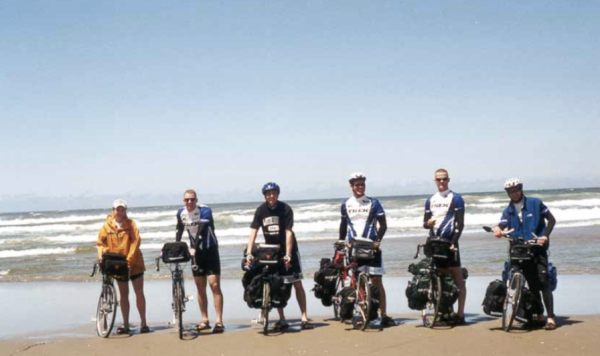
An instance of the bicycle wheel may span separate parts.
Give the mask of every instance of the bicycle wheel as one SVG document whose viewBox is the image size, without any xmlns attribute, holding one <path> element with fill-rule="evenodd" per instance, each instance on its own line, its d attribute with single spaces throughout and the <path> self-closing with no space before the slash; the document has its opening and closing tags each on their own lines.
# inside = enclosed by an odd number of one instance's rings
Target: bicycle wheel
<svg viewBox="0 0 600 356">
<path fill-rule="evenodd" d="M 504 302 L 502 320 L 502 325 L 504 330 L 508 332 L 512 326 L 512 325 L 517 314 L 520 302 L 521 292 L 523 285 L 523 276 L 518 272 L 513 274 L 512 278 L 510 279 L 509 286 L 507 290 L 507 294 Z"/>
<path fill-rule="evenodd" d="M 268 282 L 264 282 L 263 285 L 263 300 L 262 309 L 261 307 L 263 321 L 264 325 L 263 328 L 263 332 L 265 336 L 268 335 L 268 324 L 269 320 L 268 316 L 269 312 L 270 294 L 270 285 Z"/>
<path fill-rule="evenodd" d="M 335 293 L 335 294 L 332 298 L 334 313 L 334 317 L 337 321 L 339 319 L 339 315 L 340 301 L 338 298 L 338 294 L 344 287 L 344 282 L 342 277 L 338 277 L 336 284 Z"/>
<path fill-rule="evenodd" d="M 182 319 L 183 305 L 183 292 L 181 284 L 181 281 L 176 281 L 174 286 L 175 290 L 174 297 L 174 313 L 177 323 L 179 338 L 183 340 L 183 323 Z"/>
<path fill-rule="evenodd" d="M 103 285 L 101 294 L 99 298 L 96 315 L 96 326 L 98 335 L 106 339 L 110 334 L 115 323 L 117 307 L 116 292 L 114 285 L 106 284 L 108 285 Z"/>
<path fill-rule="evenodd" d="M 369 319 L 371 304 L 371 295 L 370 291 L 369 278 L 367 274 L 361 273 L 358 278 L 357 287 L 356 298 L 353 322 L 355 328 L 360 329 L 362 332 L 366 329 L 369 323 Z"/>
<path fill-rule="evenodd" d="M 438 318 L 439 307 L 441 299 L 441 280 L 439 276 L 431 276 L 428 293 L 428 300 L 426 304 L 425 308 L 422 312 L 423 325 L 428 328 L 433 328 Z"/>
</svg>

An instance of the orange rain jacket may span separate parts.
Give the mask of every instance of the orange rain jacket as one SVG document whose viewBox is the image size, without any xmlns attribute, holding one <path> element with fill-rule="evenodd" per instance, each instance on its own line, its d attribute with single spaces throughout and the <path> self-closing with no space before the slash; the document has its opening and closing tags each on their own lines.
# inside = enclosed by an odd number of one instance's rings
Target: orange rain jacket
<svg viewBox="0 0 600 356">
<path fill-rule="evenodd" d="M 114 219 L 114 214 L 110 213 L 107 217 L 106 221 L 99 232 L 97 244 L 98 252 L 98 259 L 100 260 L 105 252 L 116 253 L 122 254 L 126 256 L 130 270 L 130 275 L 135 276 L 145 271 L 145 267 L 142 253 L 140 249 L 141 241 L 138 228 L 136 224 L 133 220 L 126 218 L 119 229 Z"/>
</svg>

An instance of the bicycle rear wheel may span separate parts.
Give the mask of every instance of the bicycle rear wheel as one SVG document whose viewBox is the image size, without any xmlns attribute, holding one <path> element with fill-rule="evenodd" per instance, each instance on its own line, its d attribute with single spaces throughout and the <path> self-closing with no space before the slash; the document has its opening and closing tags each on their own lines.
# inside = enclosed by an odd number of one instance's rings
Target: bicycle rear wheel
<svg viewBox="0 0 600 356">
<path fill-rule="evenodd" d="M 369 318 L 371 306 L 371 297 L 369 281 L 368 275 L 362 272 L 358 277 L 356 298 L 353 322 L 354 327 L 363 331 L 366 329 L 369 323 Z"/>
<path fill-rule="evenodd" d="M 268 335 L 269 310 L 270 309 L 269 305 L 270 301 L 270 285 L 268 282 L 264 282 L 263 285 L 263 302 L 261 310 L 262 310 L 262 314 L 264 326 L 263 327 L 263 332 L 265 336 Z"/>
<path fill-rule="evenodd" d="M 344 287 L 344 281 L 342 277 L 341 276 L 337 278 L 335 293 L 332 297 L 333 306 L 334 312 L 334 317 L 337 321 L 339 318 L 340 301 L 338 298 L 338 294 Z"/>
<path fill-rule="evenodd" d="M 174 297 L 174 315 L 177 320 L 178 334 L 180 339 L 183 339 L 183 323 L 182 319 L 183 307 L 183 290 L 181 285 L 181 281 L 176 281 L 174 286 L 175 290 Z"/>
<path fill-rule="evenodd" d="M 96 326 L 98 335 L 106 339 L 110 334 L 114 325 L 116 317 L 117 302 L 116 299 L 116 291 L 114 285 L 103 285 L 101 294 L 99 298 L 96 315 Z"/>
<path fill-rule="evenodd" d="M 425 308 L 422 312 L 423 325 L 428 328 L 432 328 L 434 327 L 439 316 L 439 309 L 441 298 L 441 280 L 439 276 L 435 276 L 430 279 L 428 294 L 428 300 L 426 304 Z"/>
<path fill-rule="evenodd" d="M 513 274 L 512 278 L 510 279 L 509 286 L 507 290 L 507 294 L 504 303 L 502 319 L 502 325 L 504 330 L 508 332 L 511 328 L 518 311 L 519 306 L 520 302 L 521 292 L 523 285 L 523 276 L 518 272 Z"/>
</svg>

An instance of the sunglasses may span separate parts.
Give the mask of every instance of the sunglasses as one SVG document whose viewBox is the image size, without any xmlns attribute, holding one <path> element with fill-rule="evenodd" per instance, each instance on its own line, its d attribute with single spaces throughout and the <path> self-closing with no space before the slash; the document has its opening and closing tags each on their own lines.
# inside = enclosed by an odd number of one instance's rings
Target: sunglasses
<svg viewBox="0 0 600 356">
<path fill-rule="evenodd" d="M 196 201 L 196 198 L 187 198 L 183 200 L 186 202 L 192 202 Z"/>
<path fill-rule="evenodd" d="M 436 178 L 435 180 L 438 182 L 444 182 L 449 180 L 449 178 Z"/>
<path fill-rule="evenodd" d="M 365 183 L 354 183 L 353 186 L 364 187 L 365 185 Z"/>
</svg>

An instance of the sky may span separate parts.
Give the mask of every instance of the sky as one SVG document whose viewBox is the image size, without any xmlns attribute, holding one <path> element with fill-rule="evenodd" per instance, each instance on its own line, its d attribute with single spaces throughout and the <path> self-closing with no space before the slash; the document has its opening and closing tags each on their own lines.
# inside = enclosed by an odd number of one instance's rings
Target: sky
<svg viewBox="0 0 600 356">
<path fill-rule="evenodd" d="M 280 183 L 284 200 L 344 197 L 350 194 L 346 177 L 357 170 L 367 174 L 369 196 L 426 194 L 434 191 L 433 172 L 442 166 L 450 171 L 452 189 L 463 192 L 500 191 L 505 178 L 521 177 L 528 189 L 600 187 L 599 151 L 600 115 L 600 1 L 506 1 L 266 0 L 227 1 L 83 0 L 2 0 L 0 4 L 0 212 L 108 207 L 117 196 L 127 198 L 131 206 L 179 204 L 184 189 L 197 189 L 201 201 L 211 203 L 261 200 L 260 187 L 268 180 Z"/>
</svg>

